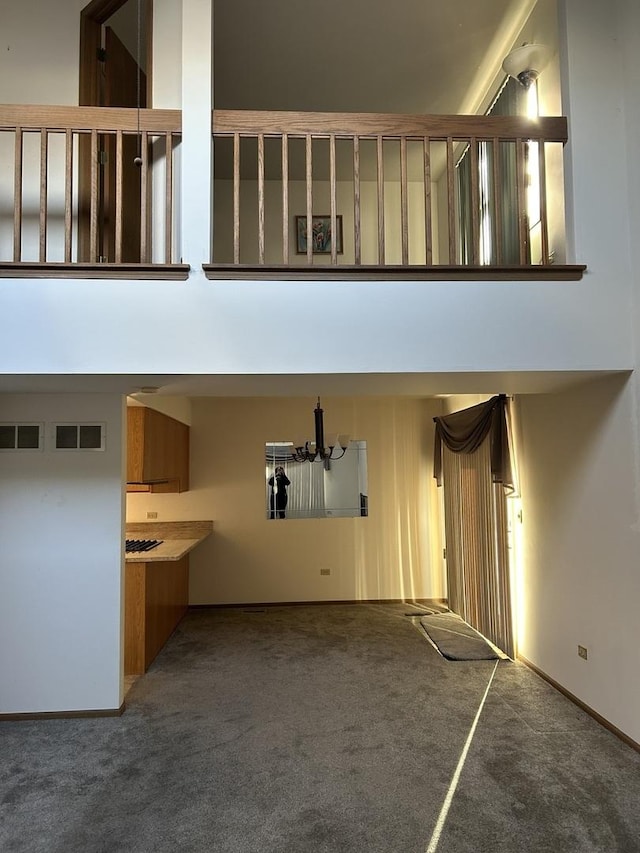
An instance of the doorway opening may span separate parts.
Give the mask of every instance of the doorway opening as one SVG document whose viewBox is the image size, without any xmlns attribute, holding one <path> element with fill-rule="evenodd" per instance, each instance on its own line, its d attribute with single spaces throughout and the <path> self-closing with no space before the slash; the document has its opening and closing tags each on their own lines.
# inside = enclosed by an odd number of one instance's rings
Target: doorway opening
<svg viewBox="0 0 640 853">
<path fill-rule="evenodd" d="M 509 512 L 507 495 L 517 494 L 517 481 L 512 432 L 510 428 L 506 395 L 498 395 L 480 404 L 436 419 L 436 473 L 438 484 L 443 486 L 443 501 L 448 605 L 450 609 L 511 658 L 516 656 L 514 569 L 511 528 L 514 514 Z"/>
<path fill-rule="evenodd" d="M 144 109 L 151 104 L 152 33 L 153 0 L 92 0 L 80 14 L 80 31 L 79 105 L 84 106 Z M 116 205 L 116 136 L 107 133 L 98 135 L 98 184 L 97 259 L 91 257 L 91 206 L 92 172 L 91 138 L 87 134 L 79 142 L 79 261 L 115 261 Z M 122 193 L 122 262 L 141 262 L 141 171 L 136 159 L 140 154 L 140 134 L 123 136 L 121 189 Z"/>
</svg>

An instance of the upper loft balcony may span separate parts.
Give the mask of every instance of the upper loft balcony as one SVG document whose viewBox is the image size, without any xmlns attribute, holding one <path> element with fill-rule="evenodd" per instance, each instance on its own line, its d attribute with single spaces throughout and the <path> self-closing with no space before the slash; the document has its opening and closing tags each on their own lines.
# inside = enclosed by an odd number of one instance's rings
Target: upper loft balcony
<svg viewBox="0 0 640 853">
<path fill-rule="evenodd" d="M 469 116 L 229 111 L 212 114 L 213 181 L 200 190 L 214 201 L 209 263 L 203 266 L 209 278 L 408 278 L 469 279 L 578 278 L 583 268 L 563 263 L 564 233 L 561 177 L 562 149 L 568 138 L 565 117 Z M 180 258 L 181 112 L 172 110 L 0 105 L 0 160 L 3 178 L 0 199 L 0 273 L 4 276 L 187 278 L 189 258 Z"/>
<path fill-rule="evenodd" d="M 362 25 L 356 8 L 341 9 L 341 28 L 326 17 L 313 21 L 313 38 L 304 14 L 295 18 L 276 5 L 268 11 L 243 1 L 212 4 L 215 27 L 203 8 L 153 7 L 152 0 L 91 0 L 80 16 L 80 105 L 25 99 L 0 106 L 0 276 L 185 279 L 191 268 L 203 268 L 209 278 L 345 279 L 576 279 L 585 267 L 567 263 L 564 215 L 563 149 L 569 134 L 559 101 L 554 0 L 487 0 L 437 12 L 411 0 L 371 4 L 366 43 L 350 38 Z M 527 90 L 500 68 L 505 49 L 541 34 L 551 43 L 552 71 Z M 190 36 L 176 41 L 174 28 L 180 14 Z M 198 258 L 189 238 L 198 207 Z M 182 78 L 182 99 L 170 97 L 173 77 Z M 145 105 L 180 101 L 182 109 L 151 109 Z M 192 152 L 204 152 L 194 182 Z"/>
</svg>

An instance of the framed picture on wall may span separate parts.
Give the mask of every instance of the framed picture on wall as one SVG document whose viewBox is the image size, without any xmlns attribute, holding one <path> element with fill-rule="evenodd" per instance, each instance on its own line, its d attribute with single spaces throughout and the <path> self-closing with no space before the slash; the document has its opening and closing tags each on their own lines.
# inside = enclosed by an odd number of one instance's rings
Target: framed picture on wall
<svg viewBox="0 0 640 853">
<path fill-rule="evenodd" d="M 331 229 L 331 216 L 320 215 L 312 217 L 312 237 L 314 254 L 331 254 L 333 237 Z M 307 254 L 307 216 L 295 216 L 296 238 L 296 254 Z M 336 215 L 336 250 L 338 254 L 343 254 L 343 238 L 342 215 Z"/>
</svg>

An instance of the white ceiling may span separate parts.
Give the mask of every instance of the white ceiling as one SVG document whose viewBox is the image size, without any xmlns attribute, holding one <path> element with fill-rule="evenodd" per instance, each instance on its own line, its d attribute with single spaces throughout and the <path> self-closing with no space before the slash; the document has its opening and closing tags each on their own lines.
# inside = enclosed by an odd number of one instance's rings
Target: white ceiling
<svg viewBox="0 0 640 853">
<path fill-rule="evenodd" d="M 214 7 L 214 101 L 216 108 L 238 109 L 389 112 L 452 114 L 476 111 L 532 8 L 537 0 L 366 0 L 326 0 L 321 4 L 302 3 L 298 0 L 216 0 Z"/>
<path fill-rule="evenodd" d="M 395 396 L 428 397 L 464 394 L 505 394 L 555 393 L 595 379 L 626 371 L 531 371 L 523 372 L 501 371 L 497 372 L 431 373 L 407 373 L 240 375 L 78 375 L 0 375 L 0 393 L 119 393 L 127 395 L 138 394 L 142 388 L 156 387 L 160 395 L 196 397 L 200 396 L 241 397 L 277 396 L 284 397 L 347 396 Z"/>
</svg>

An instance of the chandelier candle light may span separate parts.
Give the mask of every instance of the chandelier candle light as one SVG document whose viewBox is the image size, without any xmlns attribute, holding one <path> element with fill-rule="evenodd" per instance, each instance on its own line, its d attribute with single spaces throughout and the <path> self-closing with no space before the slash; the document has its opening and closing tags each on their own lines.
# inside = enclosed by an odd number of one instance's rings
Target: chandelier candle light
<svg viewBox="0 0 640 853">
<path fill-rule="evenodd" d="M 336 460 L 343 457 L 348 447 L 350 438 L 348 434 L 327 434 L 327 446 L 325 446 L 323 415 L 323 410 L 320 405 L 320 397 L 314 410 L 315 428 L 315 441 L 295 439 L 293 443 L 292 455 L 295 462 L 314 461 L 323 461 L 327 470 L 331 460 Z"/>
</svg>

